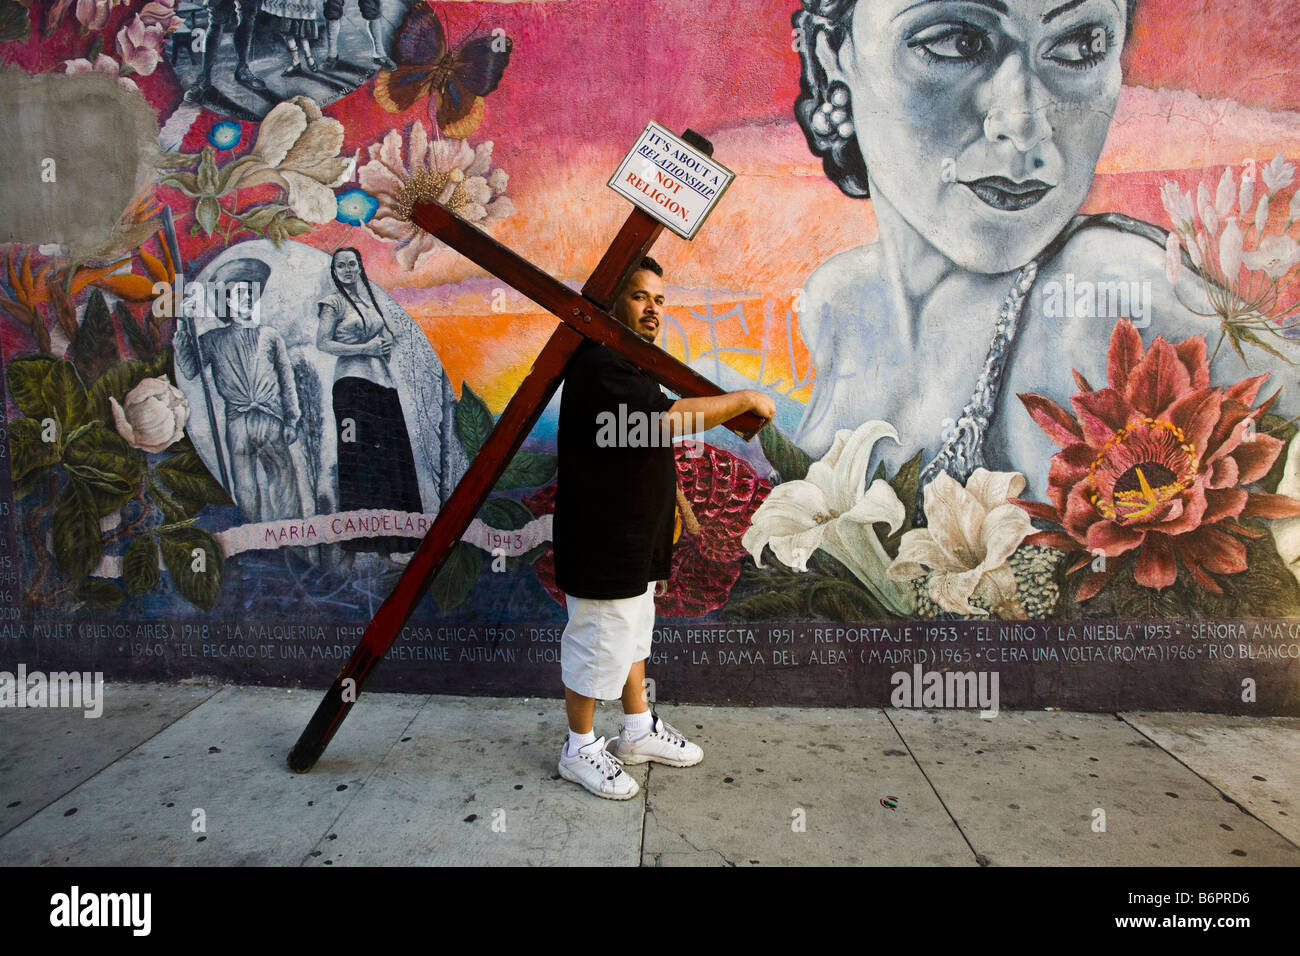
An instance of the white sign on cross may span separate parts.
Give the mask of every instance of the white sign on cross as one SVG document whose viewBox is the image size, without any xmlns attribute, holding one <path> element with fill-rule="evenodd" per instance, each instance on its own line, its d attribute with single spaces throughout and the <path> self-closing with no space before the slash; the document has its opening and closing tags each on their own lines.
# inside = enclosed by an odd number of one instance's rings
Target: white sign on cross
<svg viewBox="0 0 1300 956">
<path fill-rule="evenodd" d="M 692 239 L 734 178 L 733 172 L 654 122 L 650 122 L 607 184 L 682 238 Z"/>
</svg>

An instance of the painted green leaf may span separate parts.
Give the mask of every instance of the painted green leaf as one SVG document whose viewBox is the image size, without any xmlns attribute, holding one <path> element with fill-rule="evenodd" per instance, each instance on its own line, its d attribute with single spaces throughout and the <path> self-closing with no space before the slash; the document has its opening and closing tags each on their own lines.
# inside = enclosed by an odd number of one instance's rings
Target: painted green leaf
<svg viewBox="0 0 1300 956">
<path fill-rule="evenodd" d="M 222 577 L 223 557 L 215 538 L 206 530 L 192 526 L 160 529 L 158 535 L 164 564 L 178 592 L 187 600 L 204 611 L 210 611 L 219 591 Z"/>
<path fill-rule="evenodd" d="M 510 490 L 524 488 L 533 488 L 547 484 L 555 478 L 557 467 L 557 455 L 543 454 L 521 451 L 515 455 L 495 485 L 496 490 Z"/>
<path fill-rule="evenodd" d="M 493 417 L 485 402 L 472 389 L 467 382 L 462 385 L 462 396 L 456 405 L 455 416 L 455 425 L 458 436 L 467 455 L 471 459 L 475 457 L 494 426 Z"/>
<path fill-rule="evenodd" d="M 52 534 L 55 557 L 59 566 L 68 577 L 75 579 L 83 578 L 98 564 L 103 548 L 99 522 L 100 516 L 93 494 L 82 482 L 72 477 L 55 497 L 52 524 Z"/>
<path fill-rule="evenodd" d="M 20 480 L 15 480 L 13 484 L 13 500 L 17 502 L 22 500 L 44 486 L 45 480 L 50 473 L 34 470 L 27 478 Z"/>
<path fill-rule="evenodd" d="M 154 357 L 157 351 L 156 345 L 145 330 L 137 321 L 132 313 L 122 302 L 117 302 L 114 308 L 114 315 L 121 326 L 131 347 L 138 356 L 146 359 Z"/>
<path fill-rule="evenodd" d="M 176 379 L 173 361 L 173 350 L 169 344 L 156 356 L 145 363 L 147 377 L 159 377 L 164 375 L 168 376 L 170 382 L 175 383 Z"/>
<path fill-rule="evenodd" d="M 15 41 L 25 41 L 30 37 L 31 27 L 31 19 L 28 9 L 14 0 L 0 0 L 0 42 Z"/>
<path fill-rule="evenodd" d="M 513 560 L 529 564 L 535 563 L 545 552 L 550 542 L 543 542 Z"/>
<path fill-rule="evenodd" d="M 174 454 L 155 468 L 155 476 L 163 481 L 176 499 L 195 513 L 207 504 L 230 505 L 234 503 L 226 491 L 209 472 L 197 453 L 191 450 Z M 192 510 L 187 507 L 192 504 L 196 506 Z"/>
<path fill-rule="evenodd" d="M 144 378 L 149 377 L 146 363 L 134 360 L 118 361 L 109 366 L 93 383 L 90 390 L 91 410 L 94 417 L 106 424 L 112 424 L 114 420 L 109 401 L 110 397 L 115 398 L 120 405 L 124 402 L 126 394 Z"/>
<path fill-rule="evenodd" d="M 789 619 L 806 613 L 807 601 L 806 593 L 795 591 L 772 591 L 729 602 L 722 611 L 723 619 L 746 621 L 781 620 Z"/>
<path fill-rule="evenodd" d="M 222 196 L 236 189 L 243 176 L 252 168 L 256 167 L 263 162 L 260 156 L 247 155 L 228 163 L 218 169 L 216 175 L 214 195 Z"/>
<path fill-rule="evenodd" d="M 516 500 L 504 497 L 488 498 L 480 510 L 478 516 L 488 526 L 498 530 L 517 530 L 526 526 L 534 517 L 529 509 Z"/>
<path fill-rule="evenodd" d="M 8 423 L 9 442 L 14 482 L 19 483 L 39 474 L 45 469 L 58 463 L 60 459 L 57 443 L 42 441 L 41 436 L 42 429 L 40 422 L 30 418 L 18 418 Z"/>
<path fill-rule="evenodd" d="M 103 293 L 96 288 L 92 293 L 83 311 L 82 319 L 72 343 L 72 354 L 77 369 L 83 380 L 92 382 L 112 363 L 120 359 L 115 329 Z"/>
<path fill-rule="evenodd" d="M 152 535 L 147 533 L 132 540 L 125 553 L 123 563 L 123 578 L 129 593 L 134 596 L 154 588 L 160 579 L 159 558 L 159 551 Z"/>
<path fill-rule="evenodd" d="M 193 154 L 178 152 L 167 152 L 160 155 L 155 162 L 155 168 L 159 170 L 166 170 L 187 169 L 193 166 L 199 159 L 199 154 Z M 197 187 L 197 180 L 195 180 L 195 187 Z"/>
<path fill-rule="evenodd" d="M 876 532 L 881 538 L 881 542 L 887 553 L 892 557 L 897 557 L 903 534 L 910 530 L 918 499 L 922 452 L 918 450 L 916 454 L 901 466 L 889 483 L 902 503 L 906 511 L 907 517 L 896 533 L 890 535 L 888 525 L 879 522 L 875 527 Z"/>
<path fill-rule="evenodd" d="M 200 194 L 197 176 L 191 172 L 182 171 L 172 173 L 162 178 L 161 183 L 177 189 L 190 198 L 198 198 Z"/>
<path fill-rule="evenodd" d="M 215 158 L 215 149 L 209 145 L 205 145 L 201 151 L 199 164 L 197 170 L 197 181 L 200 194 L 205 197 L 212 197 L 217 194 L 218 174 Z"/>
<path fill-rule="evenodd" d="M 195 219 L 204 230 L 206 235 L 210 235 L 215 231 L 220 214 L 220 207 L 216 199 L 209 196 L 201 197 L 195 207 Z"/>
<path fill-rule="evenodd" d="M 16 358 L 6 367 L 6 376 L 10 393 L 15 403 L 24 414 L 38 420 L 48 417 L 49 411 L 44 395 L 43 385 L 50 371 L 58 360 L 48 355 L 29 355 Z"/>
<path fill-rule="evenodd" d="M 1265 413 L 1258 422 L 1257 429 L 1258 433 L 1268 434 L 1287 443 L 1275 460 L 1269 472 L 1259 482 L 1264 491 L 1275 493 L 1283 475 L 1288 455 L 1287 448 L 1297 432 L 1297 426 L 1276 415 Z"/>
<path fill-rule="evenodd" d="M 70 437 L 64 449 L 63 462 L 69 473 L 82 482 L 93 495 L 101 516 L 112 512 L 129 500 L 138 488 L 144 467 L 144 461 L 140 453 L 126 444 L 122 438 L 110 429 L 96 421 L 80 429 Z"/>
<path fill-rule="evenodd" d="M 782 481 L 801 480 L 805 478 L 812 463 L 811 457 L 783 435 L 779 431 L 774 424 L 770 424 L 760 432 L 759 436 L 762 449 L 769 462 L 781 477 Z"/>
<path fill-rule="evenodd" d="M 463 603 L 473 588 L 482 568 L 482 552 L 477 547 L 458 540 L 430 586 L 430 594 L 442 612 L 448 612 Z"/>
<path fill-rule="evenodd" d="M 41 387 L 46 407 L 50 415 L 58 421 L 60 430 L 59 441 L 64 441 L 77 429 L 92 420 L 89 397 L 81 378 L 73 364 L 65 360 L 59 360 L 52 365 Z"/>
<path fill-rule="evenodd" d="M 808 605 L 814 615 L 839 621 L 856 621 L 889 619 L 897 616 L 889 612 L 864 589 L 845 581 L 823 581 L 816 582 L 809 590 Z"/>
<path fill-rule="evenodd" d="M 278 203 L 265 203 L 251 207 L 238 215 L 245 227 L 258 232 L 263 232 L 275 217 L 289 210 L 288 206 Z"/>
<path fill-rule="evenodd" d="M 107 580 L 92 578 L 88 578 L 77 586 L 74 592 L 74 596 L 81 601 L 92 611 L 102 612 L 111 610 L 119 606 L 124 601 L 124 596 L 120 588 L 115 584 Z"/>
<path fill-rule="evenodd" d="M 187 508 L 188 503 L 178 502 L 150 473 L 146 479 L 149 498 L 160 508 L 167 523 L 183 522 L 193 517 L 197 512 L 198 508 Z"/>
</svg>

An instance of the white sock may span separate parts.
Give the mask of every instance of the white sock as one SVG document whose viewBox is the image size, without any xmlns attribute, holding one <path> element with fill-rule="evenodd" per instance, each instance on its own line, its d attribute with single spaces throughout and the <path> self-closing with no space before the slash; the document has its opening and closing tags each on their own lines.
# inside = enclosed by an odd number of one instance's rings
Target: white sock
<svg viewBox="0 0 1300 956">
<path fill-rule="evenodd" d="M 651 710 L 636 714 L 624 714 L 623 723 L 623 728 L 629 739 L 636 740 L 650 733 L 653 729 L 653 719 Z"/>
<path fill-rule="evenodd" d="M 566 756 L 576 756 L 577 752 L 583 747 L 592 743 L 597 739 L 593 731 L 595 730 L 580 734 L 570 729 L 568 740 L 566 744 L 565 751 Z"/>
</svg>

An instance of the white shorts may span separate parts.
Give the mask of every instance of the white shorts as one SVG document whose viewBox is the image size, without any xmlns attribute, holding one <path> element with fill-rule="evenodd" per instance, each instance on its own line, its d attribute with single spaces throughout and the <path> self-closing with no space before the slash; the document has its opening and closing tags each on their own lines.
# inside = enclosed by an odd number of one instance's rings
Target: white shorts
<svg viewBox="0 0 1300 956">
<path fill-rule="evenodd" d="M 624 599 L 591 599 L 565 595 L 569 618 L 561 638 L 561 672 L 564 686 L 581 695 L 603 700 L 620 698 L 631 666 L 650 656 L 655 613 L 654 592 L 656 582 L 650 582 L 644 594 Z"/>
</svg>

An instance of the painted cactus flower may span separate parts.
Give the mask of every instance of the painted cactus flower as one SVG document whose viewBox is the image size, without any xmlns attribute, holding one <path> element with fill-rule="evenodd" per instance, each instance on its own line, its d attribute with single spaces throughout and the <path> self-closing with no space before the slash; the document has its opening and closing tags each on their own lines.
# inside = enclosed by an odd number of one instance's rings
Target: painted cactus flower
<svg viewBox="0 0 1300 956">
<path fill-rule="evenodd" d="M 464 139 L 437 139 L 431 143 L 422 122 L 412 124 L 403 159 L 403 136 L 396 130 L 390 130 L 381 142 L 368 146 L 369 161 L 357 171 L 361 188 L 379 201 L 379 209 L 365 226 L 382 241 L 396 242 L 398 263 L 411 270 L 421 259 L 444 245 L 409 220 L 414 206 L 421 202 L 436 202 L 477 227 L 512 214 L 514 205 L 505 193 L 509 178 L 503 170 L 492 168 L 493 142 L 489 141 L 472 148 Z"/>
<path fill-rule="evenodd" d="M 1025 478 L 1018 473 L 992 472 L 978 467 L 964 487 L 946 472 L 941 472 L 923 490 L 926 527 L 904 532 L 897 557 L 886 571 L 890 579 L 901 582 L 926 577 L 928 597 L 943 610 L 960 615 L 982 615 L 985 611 L 970 604 L 977 591 L 1000 618 L 1025 618 L 1027 613 L 1017 597 L 1018 585 L 1009 560 L 1025 538 L 1034 531 L 1029 515 L 1009 500 L 1025 489 Z"/>
<path fill-rule="evenodd" d="M 821 548 L 846 567 L 889 611 L 904 616 L 912 611 L 909 592 L 885 574 L 891 559 L 873 525 L 884 522 L 893 534 L 906 520 L 906 509 L 888 482 L 879 478 L 867 485 L 868 470 L 874 445 L 884 436 L 898 442 L 896 430 L 888 422 L 872 420 L 854 430 L 840 429 L 827 456 L 812 464 L 805 479 L 785 482 L 777 486 L 754 515 L 753 522 L 741 541 L 760 568 L 763 549 L 769 546 L 779 561 L 795 570 L 804 571 L 813 552 Z"/>
<path fill-rule="evenodd" d="M 747 462 L 721 449 L 698 443 L 674 445 L 678 484 L 698 525 L 697 531 L 679 530 L 675 535 L 671 572 L 665 593 L 656 597 L 656 607 L 659 614 L 674 617 L 700 617 L 724 606 L 740 574 L 740 561 L 747 553 L 740 540 L 757 508 L 772 489 L 768 481 L 757 476 Z M 566 605 L 563 592 L 555 585 L 553 549 L 550 545 L 533 566 L 543 587 L 562 606 Z M 554 513 L 555 483 L 524 497 L 522 502 L 537 516 Z M 692 444 L 699 454 L 691 453 Z"/>
<path fill-rule="evenodd" d="M 1217 594 L 1223 591 L 1210 573 L 1235 574 L 1246 570 L 1246 548 L 1238 536 L 1255 537 L 1263 533 L 1237 523 L 1244 518 L 1286 518 L 1300 515 L 1300 500 L 1243 488 L 1265 476 L 1284 447 L 1280 439 L 1254 431 L 1254 424 L 1271 402 L 1251 408 L 1267 375 L 1254 376 L 1226 388 L 1211 388 L 1205 340 L 1198 335 L 1173 345 L 1158 336 L 1146 350 L 1134 325 L 1126 319 L 1116 324 L 1108 350 L 1108 387 L 1092 390 L 1076 372 L 1082 390 L 1070 398 L 1074 415 L 1038 394 L 1019 395 L 1035 422 L 1062 448 L 1051 460 L 1047 503 L 1012 499 L 1031 515 L 1064 529 L 1031 534 L 1025 542 L 1086 554 L 1070 570 L 1078 570 L 1100 555 L 1112 559 L 1136 551 L 1134 578 L 1139 585 L 1162 590 L 1176 581 L 1179 563 L 1201 586 Z M 1119 563 L 1114 561 L 1084 580 L 1075 597 L 1081 601 L 1095 596 L 1116 573 Z"/>
</svg>

